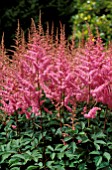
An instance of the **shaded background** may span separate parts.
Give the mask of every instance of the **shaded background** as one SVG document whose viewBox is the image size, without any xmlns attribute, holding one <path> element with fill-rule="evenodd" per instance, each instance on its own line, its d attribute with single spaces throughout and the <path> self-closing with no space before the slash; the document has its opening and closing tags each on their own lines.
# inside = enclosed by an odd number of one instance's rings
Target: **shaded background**
<svg viewBox="0 0 112 170">
<path fill-rule="evenodd" d="M 17 27 L 17 21 L 19 18 L 21 27 L 24 31 L 26 33 L 28 28 L 30 27 L 31 19 L 32 17 L 37 25 L 38 21 L 39 12 L 41 9 L 42 19 L 42 23 L 44 26 L 46 22 L 49 22 L 51 26 L 52 20 L 54 23 L 55 28 L 59 26 L 59 21 L 66 25 L 66 37 L 69 38 L 71 37 L 72 31 L 75 27 L 75 31 L 76 39 L 81 39 L 82 35 L 82 29 L 86 38 L 88 33 L 87 30 L 86 22 L 88 22 L 94 34 L 95 30 L 95 27 L 98 26 L 101 36 L 105 42 L 112 39 L 112 1 L 110 0 L 103 1 L 101 0 L 47 0 L 3 0 L 1 5 L 0 6 L 0 41 L 2 36 L 3 32 L 5 33 L 5 44 L 6 48 L 8 48 L 14 43 L 13 40 L 15 36 L 15 32 Z"/>
</svg>

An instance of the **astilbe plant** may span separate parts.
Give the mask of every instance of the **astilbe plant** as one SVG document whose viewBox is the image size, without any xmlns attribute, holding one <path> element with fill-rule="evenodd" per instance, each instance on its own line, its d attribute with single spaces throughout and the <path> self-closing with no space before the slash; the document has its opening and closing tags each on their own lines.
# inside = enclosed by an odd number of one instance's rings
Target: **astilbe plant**
<svg viewBox="0 0 112 170">
<path fill-rule="evenodd" d="M 18 25 L 16 40 L 16 50 L 14 53 L 12 63 L 8 68 L 9 76 L 5 77 L 5 81 L 3 84 L 3 88 L 1 91 L 2 99 L 1 104 L 2 102 L 2 109 L 10 115 L 17 111 L 22 114 L 25 113 L 28 119 L 30 116 L 29 110 L 37 115 L 41 114 L 40 113 L 41 107 L 44 101 L 45 100 L 41 100 L 44 92 L 46 96 L 54 103 L 56 103 L 56 109 L 60 105 L 65 106 L 70 109 L 70 107 L 68 107 L 68 103 L 70 103 L 70 98 L 73 97 L 73 87 L 75 90 L 73 83 L 70 84 L 69 82 L 71 74 L 71 65 L 67 57 L 67 53 L 65 51 L 64 39 L 61 36 L 59 46 L 57 49 L 56 44 L 52 43 L 52 48 L 48 48 L 46 41 L 48 35 L 45 36 L 41 35 L 41 30 L 37 31 L 35 28 L 34 23 L 33 23 L 32 33 L 30 37 L 29 42 L 27 45 L 27 51 L 24 47 L 21 48 L 23 44 L 19 41 L 19 36 L 18 32 L 20 32 Z M 72 79 L 74 79 L 74 75 L 72 75 Z M 43 108 L 46 110 L 48 108 Z M 71 86 L 72 84 L 72 90 Z"/>
<path fill-rule="evenodd" d="M 48 26 L 45 34 L 40 23 L 37 30 L 33 20 L 32 19 L 31 29 L 29 32 L 28 43 L 26 44 L 24 40 L 24 34 L 20 31 L 20 27 L 18 22 L 18 26 L 16 38 L 16 50 L 14 53 L 12 62 L 8 66 L 2 62 L 3 67 L 1 67 L 1 77 L 6 77 L 2 82 L 0 93 L 2 97 L 1 101 L 2 105 L 1 108 L 9 114 L 13 114 L 15 110 L 22 114 L 26 114 L 27 118 L 30 118 L 31 113 L 35 113 L 35 115 L 39 115 L 41 112 L 41 108 L 49 112 L 44 106 L 45 98 L 43 99 L 44 95 L 51 100 L 55 107 L 58 111 L 65 107 L 68 111 L 73 112 L 76 107 L 76 103 L 83 101 L 87 102 L 87 107 L 89 106 L 87 113 L 93 106 L 94 114 L 98 109 L 94 108 L 95 104 L 99 102 L 106 104 L 111 108 L 111 55 L 108 50 L 108 57 L 106 51 L 103 46 L 101 39 L 98 34 L 95 40 L 90 32 L 88 40 L 82 48 L 74 49 L 73 44 L 69 46 L 65 38 L 64 28 L 60 23 L 60 35 L 57 34 L 55 38 L 53 36 L 53 30 L 50 36 Z M 94 118 L 96 114 L 94 116 L 90 116 L 90 118 Z M 7 68 L 6 70 L 3 68 Z"/>
</svg>

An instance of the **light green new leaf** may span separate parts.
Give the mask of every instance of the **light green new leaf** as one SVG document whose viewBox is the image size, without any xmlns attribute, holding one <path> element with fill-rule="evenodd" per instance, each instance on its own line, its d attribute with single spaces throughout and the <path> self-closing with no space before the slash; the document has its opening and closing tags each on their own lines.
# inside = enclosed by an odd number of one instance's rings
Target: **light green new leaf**
<svg viewBox="0 0 112 170">
<path fill-rule="evenodd" d="M 32 166 L 34 165 L 30 166 L 25 170 L 32 170 L 37 169 L 37 166 Z"/>
<path fill-rule="evenodd" d="M 105 145 L 107 143 L 102 140 L 95 140 L 95 143 L 101 144 Z"/>
<path fill-rule="evenodd" d="M 105 151 L 103 155 L 108 161 L 109 162 L 111 158 L 111 157 L 110 153 L 106 152 Z"/>
<path fill-rule="evenodd" d="M 20 168 L 18 167 L 14 167 L 9 170 L 20 170 Z"/>
<path fill-rule="evenodd" d="M 52 161 L 55 157 L 56 153 L 52 153 L 50 157 L 51 157 Z"/>
<path fill-rule="evenodd" d="M 55 151 L 54 150 L 50 145 L 46 147 L 51 151 Z"/>
<path fill-rule="evenodd" d="M 98 144 L 94 142 L 94 143 L 96 150 L 100 150 L 100 145 L 98 145 Z"/>
<path fill-rule="evenodd" d="M 98 151 L 93 151 L 88 154 L 96 155 L 100 155 L 100 152 Z"/>
</svg>

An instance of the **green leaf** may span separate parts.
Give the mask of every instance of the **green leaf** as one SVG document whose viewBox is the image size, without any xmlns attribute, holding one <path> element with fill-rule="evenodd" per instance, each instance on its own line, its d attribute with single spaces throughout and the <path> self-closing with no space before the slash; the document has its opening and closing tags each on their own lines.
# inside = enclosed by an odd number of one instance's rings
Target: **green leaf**
<svg viewBox="0 0 112 170">
<path fill-rule="evenodd" d="M 65 168 L 64 167 L 60 165 L 57 165 L 52 168 L 55 168 L 57 170 L 65 170 Z"/>
<path fill-rule="evenodd" d="M 74 159 L 74 154 L 73 154 L 68 151 L 65 152 L 66 157 L 70 158 L 68 159 L 70 160 Z"/>
<path fill-rule="evenodd" d="M 52 161 L 55 157 L 56 153 L 52 153 L 50 157 L 51 157 Z"/>
<path fill-rule="evenodd" d="M 69 164 L 69 168 L 74 168 L 74 162 L 72 162 Z"/>
<path fill-rule="evenodd" d="M 14 163 L 13 163 L 10 167 L 22 165 L 24 165 L 24 163 L 22 162 L 16 162 Z"/>
<path fill-rule="evenodd" d="M 40 159 L 40 155 L 41 155 L 39 151 L 36 149 L 32 151 L 32 156 L 36 156 L 34 157 L 38 156 Z"/>
<path fill-rule="evenodd" d="M 51 151 L 55 151 L 54 150 L 50 145 L 46 147 Z"/>
<path fill-rule="evenodd" d="M 38 137 L 39 143 L 43 137 L 43 136 L 40 132 L 39 139 Z"/>
<path fill-rule="evenodd" d="M 100 170 L 104 170 L 104 168 L 107 168 L 109 166 L 109 162 L 103 162 L 98 166 L 98 168 L 97 168 L 98 170 L 100 169 Z M 105 169 L 105 170 L 107 170 L 107 169 Z M 108 169 L 109 170 L 109 169 Z M 111 169 L 110 170 L 111 170 Z"/>
<path fill-rule="evenodd" d="M 85 132 L 84 133 L 83 131 L 78 134 L 80 135 L 86 135 Z"/>
<path fill-rule="evenodd" d="M 74 153 L 77 147 L 75 142 L 71 142 L 72 150 L 73 154 Z"/>
<path fill-rule="evenodd" d="M 43 163 L 41 162 L 38 163 L 39 167 L 43 167 Z"/>
<path fill-rule="evenodd" d="M 64 156 L 64 152 L 61 152 L 57 154 L 58 159 L 60 159 L 61 160 Z"/>
<path fill-rule="evenodd" d="M 63 144 L 58 144 L 57 146 L 56 144 L 55 151 L 60 151 L 61 147 L 62 149 Z"/>
<path fill-rule="evenodd" d="M 108 161 L 109 162 L 111 158 L 111 157 L 110 153 L 106 152 L 105 151 L 103 155 Z"/>
<path fill-rule="evenodd" d="M 96 157 L 95 158 L 95 163 L 97 167 L 101 164 L 102 160 L 102 156 L 98 156 Z"/>
<path fill-rule="evenodd" d="M 19 158 L 12 158 L 9 160 L 9 164 L 11 167 L 11 165 L 19 162 Z"/>
<path fill-rule="evenodd" d="M 68 136 L 64 138 L 65 143 L 66 142 L 72 139 L 72 137 L 70 136 Z"/>
<path fill-rule="evenodd" d="M 81 122 L 81 126 L 83 130 L 85 127 L 85 123 L 83 122 Z"/>
<path fill-rule="evenodd" d="M 9 170 L 20 170 L 20 168 L 18 167 L 14 167 Z"/>
<path fill-rule="evenodd" d="M 57 135 L 61 135 L 62 134 L 62 130 L 59 128 L 58 128 L 55 134 Z"/>
<path fill-rule="evenodd" d="M 37 166 L 32 166 L 34 165 L 30 166 L 25 170 L 32 170 L 37 169 Z"/>
<path fill-rule="evenodd" d="M 95 140 L 95 143 L 106 145 L 106 141 L 105 143 L 103 140 Z"/>
<path fill-rule="evenodd" d="M 102 132 L 100 132 L 95 134 L 94 134 L 90 137 L 95 140 L 98 138 L 105 138 L 106 135 Z"/>
<path fill-rule="evenodd" d="M 25 160 L 25 159 L 24 155 L 20 154 L 16 154 L 11 157 L 14 158 L 12 157 L 16 158 L 20 158 L 24 160 Z"/>
<path fill-rule="evenodd" d="M 68 147 L 68 145 L 64 145 L 61 149 L 60 151 L 62 152 L 66 150 Z"/>
<path fill-rule="evenodd" d="M 1 163 L 2 163 L 8 158 L 10 158 L 8 157 L 12 154 L 10 153 L 6 153 L 2 155 L 2 159 Z"/>
<path fill-rule="evenodd" d="M 48 161 L 47 163 L 46 161 L 46 166 L 48 167 L 52 167 L 50 166 L 55 162 L 53 161 Z"/>
<path fill-rule="evenodd" d="M 24 153 L 23 156 L 24 162 L 27 163 L 27 162 L 32 160 L 33 158 L 34 157 L 28 154 L 29 153 Z"/>
<path fill-rule="evenodd" d="M 100 152 L 98 151 L 93 151 L 88 154 L 96 155 L 100 155 Z"/>
<path fill-rule="evenodd" d="M 31 156 L 32 154 L 30 150 L 27 150 L 26 153 Z"/>
<path fill-rule="evenodd" d="M 6 145 L 6 151 L 10 151 L 11 141 Z"/>
<path fill-rule="evenodd" d="M 96 148 L 96 150 L 100 150 L 100 145 L 98 145 L 98 144 L 94 142 L 94 144 Z"/>
</svg>

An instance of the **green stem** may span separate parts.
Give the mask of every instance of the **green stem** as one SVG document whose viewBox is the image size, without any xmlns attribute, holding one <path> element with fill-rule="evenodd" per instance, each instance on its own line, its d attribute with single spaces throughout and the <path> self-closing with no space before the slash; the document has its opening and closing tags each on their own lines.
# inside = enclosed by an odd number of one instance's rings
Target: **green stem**
<svg viewBox="0 0 112 170">
<path fill-rule="evenodd" d="M 90 125 L 90 119 L 88 119 L 88 128 Z"/>
</svg>

